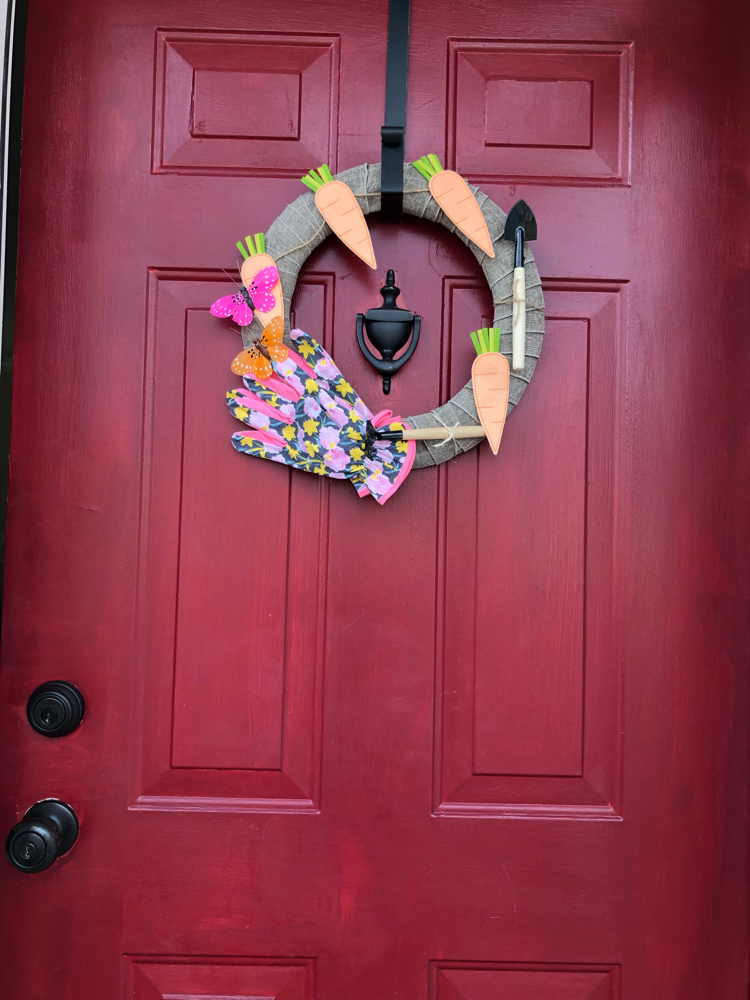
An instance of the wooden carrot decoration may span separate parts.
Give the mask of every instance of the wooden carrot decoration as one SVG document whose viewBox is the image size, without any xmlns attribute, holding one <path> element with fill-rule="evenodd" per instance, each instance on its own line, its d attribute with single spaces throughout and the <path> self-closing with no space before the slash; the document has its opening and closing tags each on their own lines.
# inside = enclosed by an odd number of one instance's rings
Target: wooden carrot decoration
<svg viewBox="0 0 750 1000">
<path fill-rule="evenodd" d="M 495 256 L 487 225 L 480 207 L 465 180 L 457 172 L 443 169 L 438 158 L 433 154 L 428 154 L 412 164 L 428 180 L 430 192 L 442 210 L 465 236 L 472 241 L 490 257 Z"/>
<path fill-rule="evenodd" d="M 334 180 L 328 166 L 324 164 L 317 170 L 311 170 L 301 181 L 314 192 L 316 205 L 326 222 L 341 241 L 353 252 L 372 268 L 376 269 L 376 262 L 369 230 L 364 216 L 355 196 L 347 184 L 339 180 Z"/>
<path fill-rule="evenodd" d="M 510 368 L 507 359 L 499 353 L 500 337 L 500 328 L 484 328 L 470 334 L 478 355 L 472 366 L 472 382 L 475 401 L 480 421 L 484 430 L 494 455 L 498 452 L 506 418 L 509 392 Z"/>
<path fill-rule="evenodd" d="M 241 269 L 241 277 L 246 289 L 250 291 L 255 278 L 260 272 L 269 267 L 276 269 L 276 261 L 265 251 L 265 238 L 263 233 L 259 233 L 254 237 L 246 236 L 247 250 L 241 240 L 236 244 L 244 259 Z M 275 304 L 266 314 L 256 308 L 255 312 L 264 327 L 279 316 L 283 321 L 284 314 L 283 295 L 279 279 L 269 291 L 275 300 Z"/>
</svg>

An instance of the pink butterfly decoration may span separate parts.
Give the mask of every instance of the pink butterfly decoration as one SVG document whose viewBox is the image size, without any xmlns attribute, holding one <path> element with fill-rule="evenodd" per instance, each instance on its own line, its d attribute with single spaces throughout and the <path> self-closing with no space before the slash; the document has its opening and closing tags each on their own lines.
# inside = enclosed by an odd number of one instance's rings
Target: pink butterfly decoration
<svg viewBox="0 0 750 1000">
<path fill-rule="evenodd" d="M 211 314 L 218 317 L 230 317 L 241 327 L 249 326 L 253 319 L 253 310 L 262 313 L 266 313 L 273 309 L 276 303 L 275 296 L 269 292 L 279 280 L 278 272 L 276 267 L 269 266 L 260 271 L 250 283 L 249 288 L 241 287 L 238 293 L 221 297 L 210 308 Z"/>
</svg>

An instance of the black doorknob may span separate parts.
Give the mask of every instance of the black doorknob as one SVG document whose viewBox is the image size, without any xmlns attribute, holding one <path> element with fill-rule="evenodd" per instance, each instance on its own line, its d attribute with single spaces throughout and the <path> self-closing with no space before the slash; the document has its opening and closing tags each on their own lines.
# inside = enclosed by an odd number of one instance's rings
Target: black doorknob
<svg viewBox="0 0 750 1000">
<path fill-rule="evenodd" d="M 85 711 L 85 703 L 81 692 L 71 683 L 64 681 L 52 681 L 42 685 L 35 690 L 30 697 L 27 706 L 27 716 L 32 727 L 42 735 L 50 737 L 62 737 L 76 729 L 82 722 Z"/>
<path fill-rule="evenodd" d="M 73 809 L 65 803 L 55 800 L 44 800 L 31 807 L 25 815 L 23 820 L 13 827 L 6 841 L 6 853 L 14 867 L 25 873 L 36 873 L 45 870 L 59 857 L 69 851 L 77 839 L 79 828 L 78 820 Z"/>
</svg>

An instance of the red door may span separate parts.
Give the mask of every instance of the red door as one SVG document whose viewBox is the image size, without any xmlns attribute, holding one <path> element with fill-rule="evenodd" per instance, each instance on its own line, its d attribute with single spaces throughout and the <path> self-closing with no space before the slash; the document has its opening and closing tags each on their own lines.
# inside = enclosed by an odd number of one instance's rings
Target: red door
<svg viewBox="0 0 750 1000">
<path fill-rule="evenodd" d="M 747 356 L 739 291 L 749 232 L 739 183 L 747 156 L 739 4 L 613 1 L 572 4 L 413 3 L 407 159 L 433 151 L 506 208 L 523 196 L 540 220 L 536 254 L 545 287 L 547 337 L 534 381 L 508 422 L 498 458 L 483 447 L 438 469 L 415 471 L 382 509 L 349 488 L 235 453 L 225 398 L 237 336 L 207 312 L 235 268 L 235 240 L 265 229 L 302 190 L 298 177 L 323 161 L 335 170 L 378 160 L 384 101 L 386 0 L 253 5 L 31 0 L 27 51 L 11 486 L 0 720 L 4 750 L 3 832 L 44 797 L 70 802 L 82 822 L 77 845 L 46 872 L 24 876 L 3 859 L 2 996 L 8 1000 L 259 1000 L 740 1000 L 747 992 L 746 745 L 746 496 L 738 476 Z M 451 395 L 468 377 L 467 333 L 491 315 L 491 299 L 470 253 L 443 229 L 414 219 L 389 227 L 370 217 L 380 272 L 372 272 L 331 239 L 306 263 L 294 301 L 295 322 L 323 341 L 368 403 L 383 403 L 379 380 L 355 348 L 354 315 L 376 304 L 385 267 L 396 268 L 406 305 L 424 315 L 422 343 L 389 397 L 401 413 L 419 413 Z M 57 741 L 34 733 L 25 718 L 28 694 L 47 679 L 75 682 L 88 703 L 83 726 Z"/>
</svg>

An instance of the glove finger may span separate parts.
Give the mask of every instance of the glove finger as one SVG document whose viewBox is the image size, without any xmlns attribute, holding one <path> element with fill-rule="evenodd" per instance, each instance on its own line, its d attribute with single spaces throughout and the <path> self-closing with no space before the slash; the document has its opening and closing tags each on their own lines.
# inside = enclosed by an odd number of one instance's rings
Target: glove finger
<svg viewBox="0 0 750 1000">
<path fill-rule="evenodd" d="M 232 444 L 237 450 L 247 454 L 273 460 L 307 472 L 319 471 L 323 474 L 322 463 L 311 456 L 298 442 L 295 431 L 288 425 L 282 425 L 282 432 L 284 439 L 270 431 L 255 429 L 236 432 L 232 437 Z"/>
<path fill-rule="evenodd" d="M 251 373 L 243 376 L 243 381 L 248 390 L 255 392 L 260 388 L 272 391 L 291 402 L 297 402 L 301 396 L 305 394 L 305 384 L 308 379 L 315 379 L 315 374 L 312 368 L 297 354 L 290 349 L 287 358 L 280 362 L 271 361 L 273 372 L 267 379 L 261 379 Z"/>
<path fill-rule="evenodd" d="M 273 392 L 285 399 L 292 402 L 296 402 L 299 398 L 301 393 L 297 388 L 274 370 L 273 374 L 268 379 L 260 379 L 256 376 L 252 374 L 243 375 L 243 382 L 246 388 L 250 391 L 255 392 L 260 388 L 264 388 Z"/>
<path fill-rule="evenodd" d="M 290 350 L 288 357 L 283 362 L 272 362 L 275 373 L 275 378 L 285 386 L 285 394 L 297 401 L 305 392 L 305 383 L 307 379 L 315 377 L 312 369 L 304 363 L 303 359 Z"/>
<path fill-rule="evenodd" d="M 303 356 L 305 361 L 311 368 L 316 379 L 325 381 L 336 396 L 346 404 L 346 408 L 354 408 L 365 420 L 371 419 L 372 414 L 348 381 L 343 376 L 328 352 L 316 341 L 302 330 L 296 329 L 290 333 L 299 354 Z"/>
<path fill-rule="evenodd" d="M 341 374 L 330 382 L 331 389 L 339 398 L 357 413 L 365 420 L 372 419 L 373 415 L 372 413 L 347 380 Z"/>
<path fill-rule="evenodd" d="M 343 430 L 351 422 L 352 424 L 360 422 L 364 425 L 364 421 L 360 421 L 360 417 L 347 402 L 332 394 L 328 388 L 320 387 L 317 398 L 318 403 L 325 413 L 330 422 Z"/>
<path fill-rule="evenodd" d="M 340 373 L 330 356 L 316 340 L 300 329 L 294 328 L 290 335 L 294 344 L 297 354 L 301 356 L 309 367 L 314 370 L 316 366 L 321 363 L 329 368 L 332 373 L 329 377 L 321 372 L 315 372 L 325 378 L 331 378 Z"/>
<path fill-rule="evenodd" d="M 252 431 L 239 431 L 232 435 L 231 441 L 236 450 L 251 455 L 276 461 L 289 465 L 296 465 L 295 460 L 287 449 L 283 440 L 276 440 L 264 432 Z"/>
<path fill-rule="evenodd" d="M 234 416 L 238 419 L 260 429 L 267 429 L 269 420 L 284 424 L 290 424 L 294 421 L 295 411 L 295 404 L 284 399 L 272 391 L 259 386 L 255 392 L 244 389 L 229 390 L 226 395 L 227 402 Z M 254 414 L 252 421 L 248 418 Z M 261 416 L 264 419 L 258 422 Z"/>
</svg>

